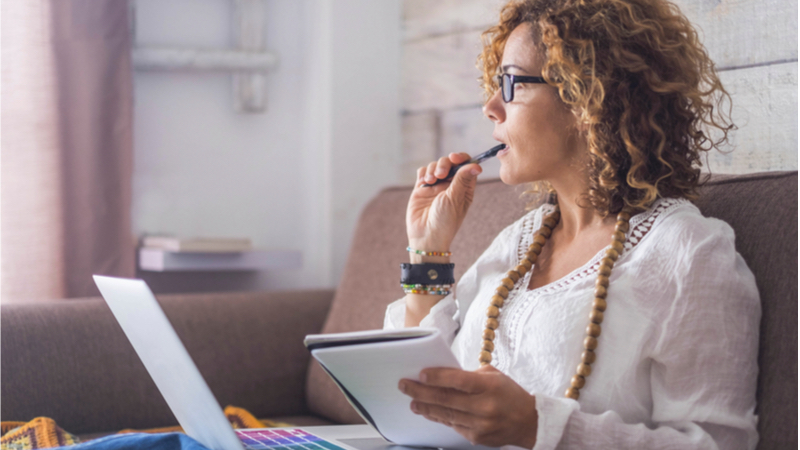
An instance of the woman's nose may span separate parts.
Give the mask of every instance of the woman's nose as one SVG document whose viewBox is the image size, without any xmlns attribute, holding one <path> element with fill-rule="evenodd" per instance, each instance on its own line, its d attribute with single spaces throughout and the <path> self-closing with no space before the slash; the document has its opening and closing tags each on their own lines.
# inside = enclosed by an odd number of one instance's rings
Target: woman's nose
<svg viewBox="0 0 800 450">
<path fill-rule="evenodd" d="M 496 123 L 502 123 L 505 119 L 505 113 L 504 106 L 499 89 L 497 89 L 482 108 L 483 114 L 493 122 Z"/>
</svg>

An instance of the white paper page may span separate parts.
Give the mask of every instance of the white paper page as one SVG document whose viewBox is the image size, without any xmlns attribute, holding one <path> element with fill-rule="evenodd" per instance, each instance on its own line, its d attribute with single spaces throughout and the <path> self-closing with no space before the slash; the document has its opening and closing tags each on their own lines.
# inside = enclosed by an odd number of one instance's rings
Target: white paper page
<svg viewBox="0 0 800 450">
<path fill-rule="evenodd" d="M 478 448 L 450 427 L 430 421 L 410 410 L 411 398 L 399 391 L 398 384 L 401 378 L 417 380 L 421 369 L 436 367 L 460 368 L 459 363 L 439 333 L 435 331 L 431 336 L 407 340 L 317 349 L 312 351 L 312 355 L 335 376 L 369 413 L 380 433 L 394 443 L 404 445 L 450 448 Z"/>
<path fill-rule="evenodd" d="M 310 346 L 322 343 L 332 343 L 345 341 L 368 340 L 379 338 L 386 338 L 387 340 L 411 337 L 417 337 L 428 336 L 439 331 L 434 329 L 416 328 L 403 328 L 405 329 L 385 330 L 371 330 L 352 332 L 325 334 L 315 334 L 307 335 L 304 340 L 304 345 Z"/>
<path fill-rule="evenodd" d="M 94 275 L 94 279 L 100 291 L 123 330 L 178 421 L 188 435 L 212 450 L 242 450 L 243 446 L 230 425 L 218 403 L 145 282 L 141 280 L 114 278 Z"/>
</svg>

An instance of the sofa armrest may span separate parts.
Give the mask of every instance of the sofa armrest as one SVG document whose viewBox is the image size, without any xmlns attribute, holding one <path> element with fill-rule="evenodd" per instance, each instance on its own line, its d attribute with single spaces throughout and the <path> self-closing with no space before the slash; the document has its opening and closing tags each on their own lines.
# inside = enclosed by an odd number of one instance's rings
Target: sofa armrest
<svg viewBox="0 0 800 450">
<path fill-rule="evenodd" d="M 65 430 L 78 434 L 113 431 L 125 428 L 149 428 L 176 424 L 175 419 L 103 300 L 94 298 L 25 304 L 3 304 L 1 313 L 2 403 L 0 414 L 4 420 L 29 420 L 38 416 L 52 417 Z M 303 336 L 321 331 L 333 294 L 332 289 L 307 291 L 168 295 L 158 296 L 160 304 L 221 406 L 233 405 L 245 408 L 258 417 L 307 414 L 305 398 L 305 378 L 310 356 L 302 344 Z"/>
</svg>

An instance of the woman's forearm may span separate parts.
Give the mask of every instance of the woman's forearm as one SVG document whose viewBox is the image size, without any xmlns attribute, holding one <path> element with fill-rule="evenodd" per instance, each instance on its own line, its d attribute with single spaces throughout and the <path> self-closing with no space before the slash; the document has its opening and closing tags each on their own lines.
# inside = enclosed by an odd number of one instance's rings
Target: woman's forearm
<svg viewBox="0 0 800 450">
<path fill-rule="evenodd" d="M 404 327 L 415 327 L 419 325 L 423 318 L 427 316 L 432 308 L 442 299 L 446 297 L 442 295 L 431 295 L 407 294 L 405 298 L 406 309 L 405 310 L 405 318 Z"/>
</svg>

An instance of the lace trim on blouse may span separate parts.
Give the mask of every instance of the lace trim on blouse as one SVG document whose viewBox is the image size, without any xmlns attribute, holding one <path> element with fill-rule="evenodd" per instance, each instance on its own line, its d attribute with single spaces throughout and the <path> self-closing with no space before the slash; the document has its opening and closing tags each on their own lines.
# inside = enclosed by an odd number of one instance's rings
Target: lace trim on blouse
<svg viewBox="0 0 800 450">
<path fill-rule="evenodd" d="M 565 289 L 574 283 L 597 273 L 606 249 L 610 246 L 606 246 L 585 264 L 559 280 L 529 291 L 527 287 L 530 283 L 532 270 L 527 273 L 515 286 L 509 294 L 503 309 L 503 316 L 510 319 L 501 322 L 500 326 L 508 329 L 499 336 L 518 336 L 517 330 L 528 314 L 527 310 L 534 307 L 533 302 L 520 301 L 516 299 L 555 293 Z M 655 224 L 668 213 L 689 202 L 685 199 L 663 198 L 657 200 L 649 209 L 632 217 L 630 221 L 630 228 L 626 236 L 626 240 L 620 259 L 626 256 L 644 239 Z M 524 217 L 517 249 L 517 255 L 519 262 L 524 258 L 529 247 L 533 242 L 534 233 L 541 225 L 543 216 L 553 211 L 554 206 L 547 205 L 530 213 Z M 500 370 L 506 370 L 507 354 L 514 355 L 516 351 L 517 343 L 510 339 L 506 344 L 509 352 L 495 351 L 492 363 Z"/>
</svg>

